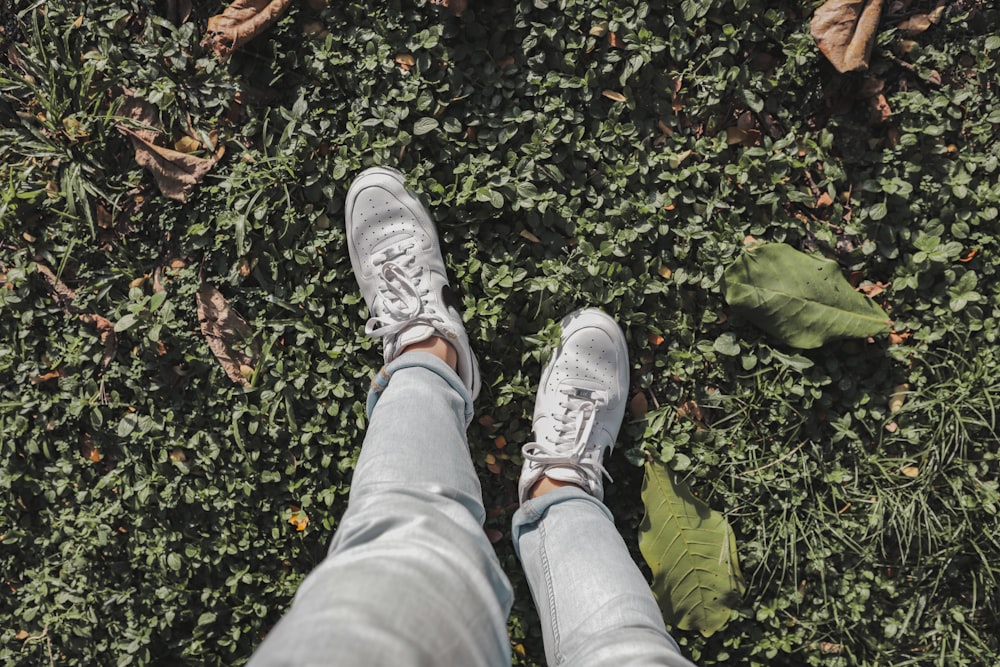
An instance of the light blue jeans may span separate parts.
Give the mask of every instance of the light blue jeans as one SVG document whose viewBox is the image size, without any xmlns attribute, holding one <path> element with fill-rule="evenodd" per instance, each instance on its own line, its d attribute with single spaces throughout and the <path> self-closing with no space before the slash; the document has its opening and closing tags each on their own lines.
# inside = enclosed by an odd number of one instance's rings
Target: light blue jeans
<svg viewBox="0 0 1000 667">
<path fill-rule="evenodd" d="M 409 352 L 396 359 L 377 375 L 369 400 L 369 427 L 353 479 L 348 508 L 337 530 L 326 559 L 303 581 L 286 616 L 274 627 L 249 663 L 254 667 L 283 665 L 495 667 L 512 663 L 505 621 L 512 605 L 512 589 L 483 530 L 485 514 L 479 482 L 469 452 L 465 430 L 472 416 L 472 398 L 454 371 L 438 358 L 423 352 Z M 513 538 L 542 621 L 548 665 L 658 665 L 691 667 L 667 632 L 648 585 L 635 565 L 605 506 L 578 488 L 564 487 L 523 504 L 513 518 Z"/>
</svg>

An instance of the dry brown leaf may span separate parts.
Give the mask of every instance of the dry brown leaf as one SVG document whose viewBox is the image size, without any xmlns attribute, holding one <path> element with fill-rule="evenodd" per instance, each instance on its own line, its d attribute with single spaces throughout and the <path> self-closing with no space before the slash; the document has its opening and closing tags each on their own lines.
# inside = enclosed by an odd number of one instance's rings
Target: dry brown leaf
<svg viewBox="0 0 1000 667">
<path fill-rule="evenodd" d="M 910 478 L 914 478 L 918 477 L 920 472 L 917 466 L 908 465 L 901 468 L 902 474 Z"/>
<path fill-rule="evenodd" d="M 704 417 L 703 413 L 699 405 L 693 400 L 688 400 L 683 402 L 678 406 L 677 413 L 679 417 L 687 417 L 696 423 L 700 430 L 705 428 Z"/>
<path fill-rule="evenodd" d="M 202 158 L 166 148 L 162 148 L 142 139 L 131 129 L 119 127 L 120 131 L 131 138 L 137 163 L 152 173 L 159 189 L 164 196 L 185 203 L 191 191 L 207 174 L 224 153 L 224 146 L 220 144 L 211 158 Z"/>
<path fill-rule="evenodd" d="M 93 314 L 85 313 L 80 315 L 81 321 L 96 328 L 104 348 L 102 355 L 101 364 L 102 368 L 107 368 L 115 356 L 117 349 L 117 341 L 114 329 L 114 324 L 109 320 L 99 315 Z"/>
<path fill-rule="evenodd" d="M 152 143 L 160 136 L 161 125 L 157 108 L 144 100 L 134 96 L 132 90 L 124 90 L 124 102 L 119 107 L 118 114 L 135 122 L 135 126 L 131 128 L 134 135 L 145 141 Z"/>
<path fill-rule="evenodd" d="M 680 93 L 684 83 L 680 77 L 676 77 L 668 79 L 668 86 L 671 91 L 671 108 L 676 112 L 683 109 L 684 103 Z"/>
<path fill-rule="evenodd" d="M 897 128 L 893 126 L 889 126 L 886 131 L 886 139 L 887 143 L 890 147 L 894 147 L 898 146 L 902 137 L 901 131 Z"/>
<path fill-rule="evenodd" d="M 910 17 L 902 22 L 896 27 L 907 36 L 914 36 L 926 31 L 932 26 L 939 22 L 946 8 L 946 3 L 942 0 L 940 0 L 933 11 L 925 14 L 917 14 Z"/>
<path fill-rule="evenodd" d="M 891 345 L 901 345 L 905 343 L 912 335 L 912 333 L 906 331 L 899 333 L 894 331 L 889 334 L 889 341 Z"/>
<path fill-rule="evenodd" d="M 856 289 L 870 298 L 873 298 L 883 293 L 889 287 L 891 283 L 884 283 L 879 280 L 874 283 L 860 286 Z"/>
<path fill-rule="evenodd" d="M 886 122 L 892 115 L 891 109 L 884 95 L 879 94 L 869 100 L 870 107 L 869 120 L 869 125 L 879 125 Z"/>
<path fill-rule="evenodd" d="M 53 370 L 43 374 L 32 376 L 29 381 L 33 385 L 39 385 L 61 377 L 61 373 L 57 370 Z"/>
<path fill-rule="evenodd" d="M 80 309 L 73 305 L 76 293 L 55 276 L 49 268 L 40 263 L 36 263 L 36 270 L 44 276 L 51 286 L 56 302 L 64 312 L 70 315 L 78 315 L 81 321 L 96 328 L 104 345 L 101 363 L 103 368 L 107 368 L 116 353 L 117 345 L 113 323 L 99 315 L 88 313 L 80 313 Z"/>
<path fill-rule="evenodd" d="M 111 212 L 103 203 L 99 202 L 96 207 L 96 219 L 98 227 L 105 230 L 111 229 L 114 224 L 114 218 Z"/>
<path fill-rule="evenodd" d="M 234 0 L 221 14 L 211 17 L 208 21 L 205 37 L 202 44 L 213 51 L 221 58 L 227 58 L 235 49 L 239 48 L 260 34 L 277 21 L 291 4 L 291 0 Z"/>
<path fill-rule="evenodd" d="M 644 417 L 648 411 L 648 400 L 644 392 L 640 390 L 633 396 L 628 405 L 630 415 L 636 419 L 640 419 Z"/>
<path fill-rule="evenodd" d="M 751 147 L 757 143 L 761 135 L 760 131 L 756 130 L 744 130 L 735 126 L 731 126 L 726 129 L 727 145 L 734 145 L 739 144 L 747 147 Z"/>
<path fill-rule="evenodd" d="M 533 243 L 541 243 L 541 239 L 528 230 L 524 229 L 519 232 L 519 236 Z"/>
<path fill-rule="evenodd" d="M 737 127 L 731 126 L 726 129 L 727 141 L 727 145 L 733 145 L 741 143 L 745 137 L 745 132 Z"/>
<path fill-rule="evenodd" d="M 254 358 L 258 353 L 251 328 L 244 318 L 230 308 L 222 294 L 208 283 L 203 283 L 196 296 L 198 317 L 201 324 L 201 330 L 206 339 L 211 350 L 231 380 L 235 383 L 248 387 L 251 381 L 241 372 L 244 366 L 252 368 L 254 364 Z"/>
<path fill-rule="evenodd" d="M 828 0 L 825 4 L 818 8 L 814 14 L 811 23 L 811 34 L 822 52 L 839 72 L 845 72 L 867 69 L 871 52 L 885 0 Z"/>
<path fill-rule="evenodd" d="M 119 111 L 120 114 L 136 122 L 140 127 L 127 127 L 121 123 L 118 127 L 119 131 L 131 139 L 137 162 L 152 173 L 159 189 L 164 196 L 184 203 L 193 187 L 201 181 L 224 153 L 224 147 L 220 142 L 211 158 L 204 158 L 188 154 L 175 150 L 158 146 L 154 143 L 161 134 L 158 129 L 160 125 L 156 107 L 132 95 L 126 90 L 126 98 Z"/>
<path fill-rule="evenodd" d="M 815 208 L 823 208 L 831 206 L 833 204 L 833 200 L 827 191 L 820 194 L 815 203 Z"/>
<path fill-rule="evenodd" d="M 902 57 L 907 55 L 915 48 L 920 45 L 916 41 L 904 39 L 900 39 L 895 44 L 893 48 L 894 51 L 897 56 Z"/>
<path fill-rule="evenodd" d="M 621 102 L 626 102 L 626 97 L 622 93 L 615 91 L 606 89 L 601 92 L 603 96 L 614 101 Z"/>
<path fill-rule="evenodd" d="M 302 27 L 303 35 L 309 37 L 324 38 L 330 33 L 325 28 L 324 24 L 320 21 L 306 21 Z"/>
<path fill-rule="evenodd" d="M 411 71 L 415 65 L 415 60 L 412 54 L 399 54 L 395 56 L 395 61 L 402 71 L 407 72 Z"/>
<path fill-rule="evenodd" d="M 75 314 L 79 311 L 72 304 L 75 299 L 76 295 L 75 291 L 70 288 L 57 278 L 53 272 L 46 266 L 37 261 L 36 266 L 36 271 L 45 277 L 54 293 L 56 303 L 66 312 L 70 314 Z"/>
<path fill-rule="evenodd" d="M 82 434 L 79 446 L 81 455 L 93 462 L 98 462 L 101 460 L 101 456 L 100 452 L 94 443 L 93 438 L 90 434 L 86 432 Z"/>
</svg>

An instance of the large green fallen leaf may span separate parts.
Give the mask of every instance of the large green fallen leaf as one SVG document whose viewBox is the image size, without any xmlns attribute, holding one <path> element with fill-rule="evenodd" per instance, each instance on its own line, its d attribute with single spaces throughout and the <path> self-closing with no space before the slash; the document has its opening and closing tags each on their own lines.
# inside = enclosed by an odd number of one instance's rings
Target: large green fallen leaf
<svg viewBox="0 0 1000 667">
<path fill-rule="evenodd" d="M 730 611 L 738 605 L 745 589 L 737 558 L 735 537 L 726 519 L 693 495 L 686 485 L 676 482 L 671 472 L 661 463 L 647 463 L 641 496 L 646 512 L 640 528 L 639 548 L 653 574 L 652 588 L 665 618 L 672 626 L 686 630 L 696 630 L 707 637 L 723 627 L 730 617 Z"/>
<path fill-rule="evenodd" d="M 726 270 L 723 277 L 723 287 L 726 300 L 734 310 L 785 344 L 802 349 L 816 348 L 831 340 L 846 338 L 873 336 L 890 330 L 890 318 L 875 302 L 854 290 L 842 275 L 836 262 L 800 252 L 784 244 L 767 244 L 750 250 Z"/>
</svg>

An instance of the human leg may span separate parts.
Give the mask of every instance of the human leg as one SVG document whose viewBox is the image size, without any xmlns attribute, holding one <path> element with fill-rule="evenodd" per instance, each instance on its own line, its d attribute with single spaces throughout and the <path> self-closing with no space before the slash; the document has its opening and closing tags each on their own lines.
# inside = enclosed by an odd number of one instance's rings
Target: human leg
<svg viewBox="0 0 1000 667">
<path fill-rule="evenodd" d="M 659 665 L 691 667 L 667 631 L 650 589 L 614 525 L 612 514 L 603 503 L 603 456 L 612 449 L 624 412 L 628 386 L 627 348 L 618 325 L 600 311 L 586 310 L 571 314 L 563 322 L 563 339 L 542 376 L 534 417 L 534 440 L 523 448 L 526 460 L 520 486 L 521 506 L 513 520 L 513 539 L 540 616 L 548 665 Z"/>
<path fill-rule="evenodd" d="M 370 170 L 357 179 L 348 196 L 348 229 L 354 266 L 372 314 L 367 330 L 386 339 L 386 367 L 376 376 L 368 403 L 370 422 L 353 479 L 348 507 L 326 558 L 303 583 L 290 610 L 253 657 L 250 665 L 510 665 L 505 620 L 511 605 L 511 588 L 481 527 L 485 518 L 479 482 L 470 458 L 465 433 L 479 376 L 458 313 L 442 303 L 446 281 L 434 229 L 418 201 L 403 188 L 401 176 L 388 170 Z M 423 348 L 436 343 L 431 337 L 450 341 L 458 370 Z"/>
</svg>

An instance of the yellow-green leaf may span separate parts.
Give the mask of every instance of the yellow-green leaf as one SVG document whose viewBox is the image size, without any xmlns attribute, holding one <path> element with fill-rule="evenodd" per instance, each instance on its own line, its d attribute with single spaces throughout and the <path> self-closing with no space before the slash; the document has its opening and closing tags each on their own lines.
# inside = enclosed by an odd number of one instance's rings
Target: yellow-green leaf
<svg viewBox="0 0 1000 667">
<path fill-rule="evenodd" d="M 673 626 L 685 630 L 696 630 L 706 637 L 721 629 L 730 618 L 730 613 L 739 603 L 745 588 L 737 557 L 735 535 L 724 517 L 693 496 L 689 488 L 675 480 L 671 471 L 661 463 L 646 463 L 642 494 L 646 513 L 640 528 L 639 548 L 653 574 L 652 588 L 666 621 Z"/>
<path fill-rule="evenodd" d="M 776 243 L 756 246 L 727 268 L 723 276 L 723 289 L 726 300 L 734 310 L 785 344 L 802 349 L 816 348 L 831 340 L 845 338 L 873 336 L 890 330 L 890 318 L 875 302 L 854 290 L 842 275 L 836 262 L 800 252 L 787 245 Z"/>
</svg>

